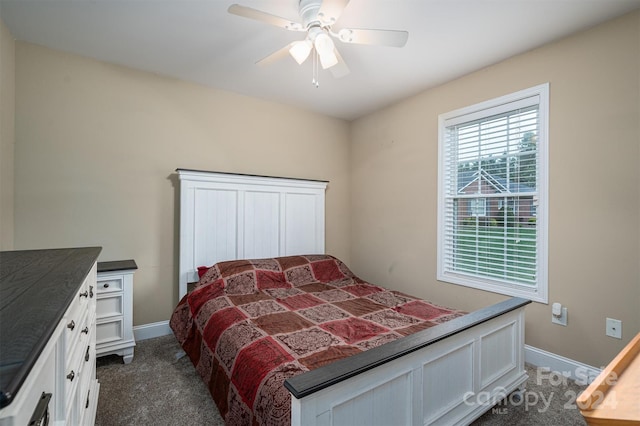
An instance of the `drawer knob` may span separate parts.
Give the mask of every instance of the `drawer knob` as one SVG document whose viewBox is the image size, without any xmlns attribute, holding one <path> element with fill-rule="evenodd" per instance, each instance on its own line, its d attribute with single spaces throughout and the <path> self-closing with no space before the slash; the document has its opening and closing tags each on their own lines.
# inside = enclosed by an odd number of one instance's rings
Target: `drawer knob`
<svg viewBox="0 0 640 426">
<path fill-rule="evenodd" d="M 66 376 L 71 382 L 75 378 L 75 374 L 73 370 Z"/>
<path fill-rule="evenodd" d="M 87 326 L 80 332 L 83 333 L 88 334 L 89 330 L 88 326 Z"/>
<path fill-rule="evenodd" d="M 89 297 L 92 298 L 93 298 L 94 294 L 93 290 L 93 286 L 90 286 L 89 289 Z"/>
<path fill-rule="evenodd" d="M 79 297 L 88 297 L 89 293 L 88 295 L 88 291 L 86 291 L 84 292 L 79 294 Z"/>
<path fill-rule="evenodd" d="M 105 288 L 109 288 L 109 283 L 104 283 L 103 287 Z"/>
<path fill-rule="evenodd" d="M 71 322 L 67 324 L 67 328 L 70 328 L 68 329 L 73 330 L 75 327 L 75 322 L 72 320 Z"/>
</svg>

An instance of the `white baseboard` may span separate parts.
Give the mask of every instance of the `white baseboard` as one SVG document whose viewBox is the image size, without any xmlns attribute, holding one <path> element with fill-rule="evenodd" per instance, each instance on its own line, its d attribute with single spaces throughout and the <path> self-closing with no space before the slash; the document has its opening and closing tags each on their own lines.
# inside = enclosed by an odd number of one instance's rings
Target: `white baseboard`
<svg viewBox="0 0 640 426">
<path fill-rule="evenodd" d="M 134 336 L 136 341 L 139 341 L 163 336 L 172 334 L 172 331 L 169 325 L 169 321 L 168 320 L 136 326 L 134 326 L 133 329 Z"/>
<path fill-rule="evenodd" d="M 533 380 L 541 380 L 548 379 L 557 381 L 559 377 L 551 377 L 545 370 L 557 373 L 561 373 L 564 377 L 570 378 L 582 385 L 590 383 L 594 380 L 601 371 L 601 369 L 590 366 L 568 358 L 537 348 L 525 344 L 525 362 L 540 368 L 537 373 L 539 376 Z"/>
</svg>

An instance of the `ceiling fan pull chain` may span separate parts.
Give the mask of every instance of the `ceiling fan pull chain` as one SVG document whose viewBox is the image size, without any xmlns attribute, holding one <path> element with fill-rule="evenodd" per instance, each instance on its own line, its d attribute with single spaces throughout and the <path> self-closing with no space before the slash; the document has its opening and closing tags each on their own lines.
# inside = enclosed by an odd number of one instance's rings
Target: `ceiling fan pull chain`
<svg viewBox="0 0 640 426">
<path fill-rule="evenodd" d="M 319 88 L 319 83 L 318 66 L 319 60 L 317 51 L 314 47 L 312 61 L 312 84 L 317 88 Z"/>
</svg>

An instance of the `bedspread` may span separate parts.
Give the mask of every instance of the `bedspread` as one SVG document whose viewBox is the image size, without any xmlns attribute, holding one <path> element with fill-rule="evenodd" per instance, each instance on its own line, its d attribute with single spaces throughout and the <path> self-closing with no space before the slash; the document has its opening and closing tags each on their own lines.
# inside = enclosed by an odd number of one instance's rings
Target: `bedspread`
<svg viewBox="0 0 640 426">
<path fill-rule="evenodd" d="M 194 290 L 180 301 L 171 318 L 170 325 L 176 337 L 206 384 L 222 416 L 228 425 L 243 424 L 285 425 L 290 423 L 290 394 L 282 384 L 290 377 L 463 315 L 460 311 L 438 306 L 408 295 L 365 282 L 357 277 L 338 259 L 328 255 L 314 255 L 221 262 L 206 270 Z"/>
</svg>

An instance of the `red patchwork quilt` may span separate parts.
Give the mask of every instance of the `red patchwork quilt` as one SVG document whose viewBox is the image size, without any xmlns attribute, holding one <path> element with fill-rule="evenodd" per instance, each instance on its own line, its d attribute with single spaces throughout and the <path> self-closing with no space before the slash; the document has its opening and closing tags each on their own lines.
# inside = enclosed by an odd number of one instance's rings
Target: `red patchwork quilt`
<svg viewBox="0 0 640 426">
<path fill-rule="evenodd" d="M 283 385 L 285 379 L 463 315 L 463 312 L 441 307 L 405 294 L 367 283 L 354 275 L 340 260 L 328 255 L 312 255 L 253 260 L 242 260 L 217 263 L 203 274 L 195 289 L 181 300 L 171 318 L 170 325 L 176 337 L 206 384 L 222 416 L 228 424 L 290 425 L 290 394 Z"/>
</svg>

